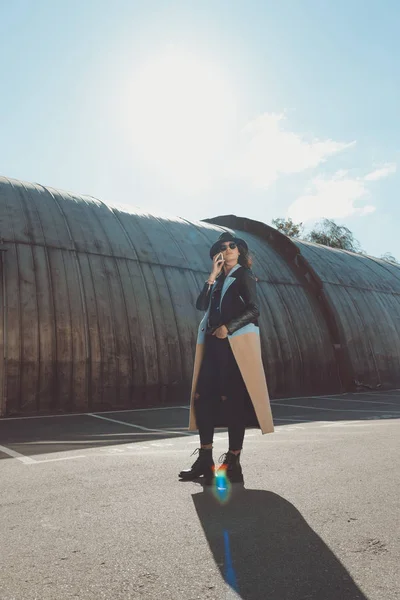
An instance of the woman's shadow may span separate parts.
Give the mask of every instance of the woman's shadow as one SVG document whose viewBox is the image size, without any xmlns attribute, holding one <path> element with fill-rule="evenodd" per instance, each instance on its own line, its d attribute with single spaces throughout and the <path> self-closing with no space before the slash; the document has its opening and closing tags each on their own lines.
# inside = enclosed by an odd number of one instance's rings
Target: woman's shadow
<svg viewBox="0 0 400 600">
<path fill-rule="evenodd" d="M 244 600 L 368 600 L 352 579 L 349 573 L 324 542 L 311 528 L 293 505 L 275 493 L 259 490 L 247 490 L 242 486 L 235 484 L 228 499 L 222 504 L 215 489 L 204 487 L 204 491 L 193 495 L 193 501 L 215 561 L 226 583 Z"/>
</svg>

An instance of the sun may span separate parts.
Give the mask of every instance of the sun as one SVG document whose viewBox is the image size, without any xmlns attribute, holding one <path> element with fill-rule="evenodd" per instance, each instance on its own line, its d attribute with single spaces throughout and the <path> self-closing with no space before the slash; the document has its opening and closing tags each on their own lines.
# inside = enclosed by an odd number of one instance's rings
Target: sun
<svg viewBox="0 0 400 600">
<path fill-rule="evenodd" d="M 127 132 L 137 155 L 159 173 L 177 185 L 197 187 L 207 182 L 222 156 L 234 128 L 236 117 L 236 108 L 235 97 L 221 71 L 214 65 L 198 59 L 188 53 L 180 53 L 170 49 L 168 52 L 141 65 L 135 74 L 128 96 L 130 105 L 126 108 Z"/>
</svg>

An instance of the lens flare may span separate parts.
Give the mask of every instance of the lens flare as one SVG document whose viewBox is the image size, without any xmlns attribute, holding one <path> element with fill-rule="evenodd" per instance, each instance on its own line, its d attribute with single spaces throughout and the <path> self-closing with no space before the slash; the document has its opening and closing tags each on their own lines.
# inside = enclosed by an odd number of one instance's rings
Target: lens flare
<svg viewBox="0 0 400 600">
<path fill-rule="evenodd" d="M 225 561 L 225 579 L 232 589 L 238 593 L 239 593 L 238 583 L 231 553 L 229 532 L 225 529 L 223 533 L 224 539 Z"/>
<path fill-rule="evenodd" d="M 213 491 L 215 496 L 218 501 L 222 504 L 226 503 L 229 499 L 231 491 L 231 485 L 226 472 L 226 467 L 222 465 L 215 473 L 215 482 Z"/>
</svg>

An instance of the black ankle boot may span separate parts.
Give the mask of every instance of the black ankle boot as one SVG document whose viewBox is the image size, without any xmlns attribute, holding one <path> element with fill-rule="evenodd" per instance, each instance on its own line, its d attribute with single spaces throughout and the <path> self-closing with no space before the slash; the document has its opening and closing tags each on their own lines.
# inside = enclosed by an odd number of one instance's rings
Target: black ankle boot
<svg viewBox="0 0 400 600">
<path fill-rule="evenodd" d="M 204 476 L 206 483 L 210 484 L 212 482 L 214 475 L 214 470 L 215 464 L 212 455 L 212 449 L 208 449 L 198 448 L 192 454 L 198 453 L 198 457 L 190 469 L 182 470 L 179 474 L 179 476 L 182 480 L 189 481 L 193 480 L 201 476 Z"/>
<path fill-rule="evenodd" d="M 231 452 L 227 452 L 220 457 L 221 466 L 218 470 L 217 476 L 220 475 L 221 471 L 225 471 L 227 477 L 231 483 L 244 483 L 244 481 L 241 464 L 240 463 L 240 454 L 236 455 Z"/>
</svg>

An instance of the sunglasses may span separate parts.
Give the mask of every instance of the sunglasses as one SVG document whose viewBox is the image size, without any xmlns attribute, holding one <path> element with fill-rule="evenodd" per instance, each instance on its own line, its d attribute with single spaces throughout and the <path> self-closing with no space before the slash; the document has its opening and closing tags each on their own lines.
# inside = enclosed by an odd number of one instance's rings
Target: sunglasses
<svg viewBox="0 0 400 600">
<path fill-rule="evenodd" d="M 237 248 L 237 244 L 234 242 L 230 242 L 228 245 L 224 245 L 226 244 L 220 246 L 220 251 L 223 252 L 227 250 L 228 248 L 233 249 Z"/>
</svg>

